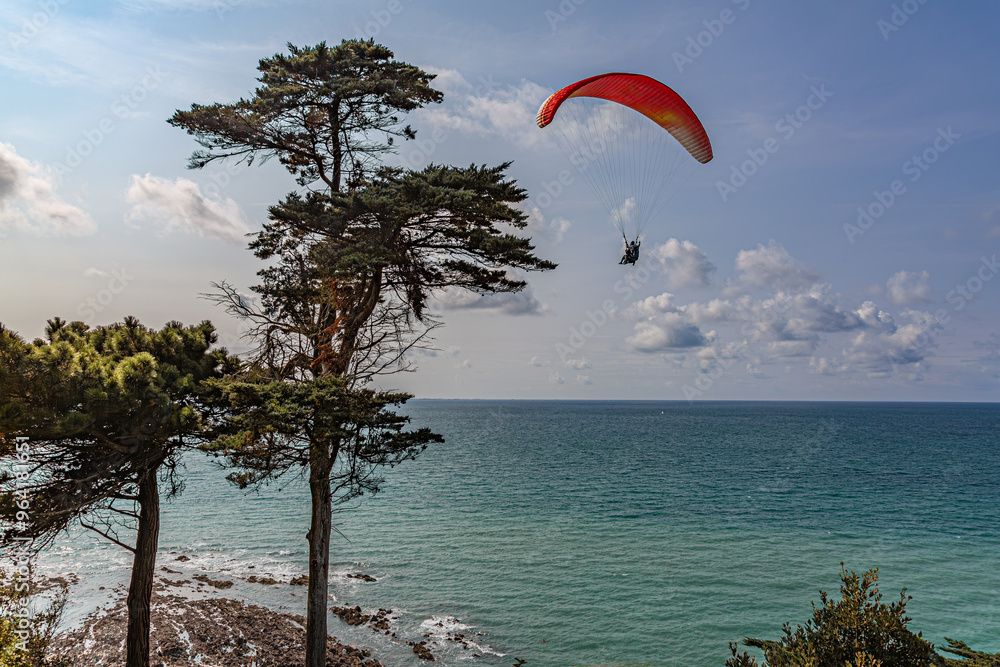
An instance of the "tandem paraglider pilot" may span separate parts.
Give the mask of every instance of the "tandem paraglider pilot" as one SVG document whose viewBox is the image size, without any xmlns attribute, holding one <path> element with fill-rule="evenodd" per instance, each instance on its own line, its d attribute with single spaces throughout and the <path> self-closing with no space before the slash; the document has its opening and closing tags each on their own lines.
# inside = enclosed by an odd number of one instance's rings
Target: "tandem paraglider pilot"
<svg viewBox="0 0 1000 667">
<path fill-rule="evenodd" d="M 638 259 L 641 242 L 637 238 L 631 242 L 626 244 L 624 255 L 619 263 L 622 264 L 631 264 L 634 266 Z"/>
</svg>

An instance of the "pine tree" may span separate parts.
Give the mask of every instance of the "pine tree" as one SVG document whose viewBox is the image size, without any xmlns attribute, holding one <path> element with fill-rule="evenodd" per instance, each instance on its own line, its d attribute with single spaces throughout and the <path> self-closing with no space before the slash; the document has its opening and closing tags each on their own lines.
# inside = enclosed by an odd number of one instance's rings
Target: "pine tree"
<svg viewBox="0 0 1000 667">
<path fill-rule="evenodd" d="M 77 523 L 135 554 L 128 595 L 127 667 L 148 667 L 150 608 L 160 517 L 161 479 L 166 483 L 165 499 L 177 495 L 182 487 L 177 468 L 181 453 L 202 441 L 207 410 L 198 395 L 201 381 L 232 370 L 234 361 L 224 350 L 209 351 L 217 337 L 210 322 L 188 327 L 172 321 L 159 331 L 150 330 L 129 316 L 123 323 L 92 329 L 81 322 L 68 323 L 58 318 L 49 321 L 44 338 L 29 344 L 0 325 L 0 434 L 4 434 L 0 454 L 5 465 L 0 476 L 0 518 L 16 528 L 4 534 L 0 545 L 9 546 L 19 539 L 31 540 L 32 549 L 43 549 L 61 532 Z M 18 479 L 12 466 L 19 464 L 25 479 Z M 19 444 L 14 436 L 28 438 Z"/>
<path fill-rule="evenodd" d="M 277 157 L 302 188 L 269 209 L 269 219 L 249 247 L 271 265 L 258 272 L 263 281 L 252 289 L 261 297 L 258 308 L 224 281 L 212 297 L 252 325 L 249 335 L 255 346 L 240 377 L 214 385 L 216 399 L 247 418 L 223 420 L 217 424 L 220 436 L 214 448 L 245 470 L 230 477 L 239 484 L 259 483 L 299 466 L 308 467 L 312 501 L 307 628 L 307 667 L 322 667 L 327 634 L 327 595 L 333 502 L 378 489 L 364 484 L 378 468 L 414 457 L 428 443 L 442 440 L 428 430 L 402 432 L 403 420 L 384 408 L 403 403 L 410 395 L 364 392 L 363 387 L 373 376 L 407 369 L 405 354 L 439 324 L 425 311 L 428 298 L 436 289 L 463 288 L 482 293 L 520 291 L 527 283 L 509 271 L 549 270 L 556 266 L 535 256 L 530 241 L 515 234 L 526 226 L 526 217 L 516 206 L 527 194 L 505 176 L 508 165 L 458 167 L 432 165 L 418 172 L 387 168 L 381 161 L 399 139 L 414 139 L 414 129 L 401 124 L 401 114 L 443 99 L 430 85 L 434 75 L 395 60 L 391 51 L 373 41 L 345 40 L 338 46 L 295 47 L 259 62 L 260 84 L 251 99 L 180 110 L 168 121 L 192 134 L 203 148 L 193 154 L 188 166 L 200 168 L 219 158 L 252 161 Z M 342 401 L 363 407 L 353 414 L 371 416 L 363 435 L 344 432 L 340 419 Z M 279 416 L 295 414 L 286 429 Z M 321 429 L 306 428 L 307 423 L 323 424 Z"/>
</svg>

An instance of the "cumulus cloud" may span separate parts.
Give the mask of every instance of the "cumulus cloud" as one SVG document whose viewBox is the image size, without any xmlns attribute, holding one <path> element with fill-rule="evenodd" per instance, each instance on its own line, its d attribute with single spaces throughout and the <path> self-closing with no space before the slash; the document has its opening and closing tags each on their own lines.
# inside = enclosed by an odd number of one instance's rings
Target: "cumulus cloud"
<svg viewBox="0 0 1000 667">
<path fill-rule="evenodd" d="M 634 350 L 645 353 L 678 350 L 700 346 L 706 344 L 707 338 L 685 313 L 681 312 L 675 304 L 674 295 L 667 291 L 659 295 L 651 296 L 634 303 L 624 311 L 624 317 L 638 321 L 634 327 L 635 333 L 626 340 Z"/>
<path fill-rule="evenodd" d="M 568 358 L 564 360 L 565 365 L 569 366 L 577 370 L 583 370 L 591 367 L 591 362 L 585 358 L 577 359 L 570 359 Z"/>
<path fill-rule="evenodd" d="M 736 276 L 724 285 L 722 298 L 684 303 L 669 291 L 633 302 L 621 314 L 636 322 L 627 342 L 635 353 L 662 353 L 683 366 L 704 373 L 718 367 L 730 368 L 739 360 L 745 360 L 748 374 L 763 378 L 768 365 L 781 364 L 787 372 L 798 365 L 818 376 L 863 372 L 874 378 L 900 377 L 913 382 L 921 380 L 935 346 L 935 332 L 940 326 L 931 314 L 905 307 L 929 300 L 928 273 L 897 272 L 888 282 L 885 293 L 894 306 L 904 306 L 903 312 L 889 313 L 873 301 L 847 302 L 828 284 L 820 282 L 818 274 L 799 263 L 776 241 L 739 252 L 734 263 Z M 669 285 L 697 286 L 706 284 L 712 265 L 695 245 L 673 239 L 649 252 L 672 273 Z M 984 359 L 984 373 L 997 368 L 992 358 Z"/>
<path fill-rule="evenodd" d="M 771 356 L 783 358 L 790 357 L 803 357 L 812 355 L 816 347 L 817 343 L 817 339 L 810 339 L 808 340 L 782 340 L 769 342 L 767 346 L 767 351 Z"/>
<path fill-rule="evenodd" d="M 632 222 L 636 208 L 636 201 L 634 197 L 629 197 L 619 206 L 612 212 L 612 219 L 617 220 L 623 223 Z"/>
<path fill-rule="evenodd" d="M 881 321 L 881 327 L 861 331 L 852 340 L 846 354 L 846 359 L 868 373 L 869 377 L 889 377 L 896 366 L 919 370 L 923 368 L 925 359 L 936 345 L 934 338 L 934 334 L 939 325 L 932 314 L 921 311 L 907 310 L 900 314 L 905 323 L 899 324 Z M 912 378 L 919 379 L 919 373 Z"/>
<path fill-rule="evenodd" d="M 471 84 L 458 72 L 427 67 L 427 70 L 437 75 L 435 86 L 449 93 L 444 104 L 423 110 L 418 115 L 435 127 L 480 136 L 497 136 L 523 146 L 533 146 L 545 140 L 534 122 L 537 109 L 551 92 L 531 81 L 523 80 L 514 85 L 502 84 L 489 80 Z"/>
<path fill-rule="evenodd" d="M 706 373 L 716 367 L 727 368 L 732 367 L 734 361 L 743 358 L 747 353 L 747 345 L 735 342 L 731 342 L 724 344 L 715 344 L 707 345 L 696 352 L 694 358 L 697 367 L 700 372 Z"/>
<path fill-rule="evenodd" d="M 448 288 L 440 291 L 434 295 L 434 301 L 446 310 L 475 309 L 488 310 L 510 315 L 541 315 L 547 311 L 547 307 L 535 297 L 530 285 L 519 292 L 513 293 L 494 293 L 481 295 L 466 289 Z"/>
<path fill-rule="evenodd" d="M 866 328 L 888 333 L 895 331 L 895 324 L 891 314 L 882 310 L 873 301 L 866 301 L 861 304 L 856 311 L 858 317 Z"/>
<path fill-rule="evenodd" d="M 796 291 L 809 286 L 818 281 L 820 276 L 805 267 L 791 256 L 783 246 L 772 240 L 767 246 L 759 243 L 756 249 L 739 251 L 734 265 L 738 275 L 736 282 L 726 286 L 729 292 L 736 293 L 748 288 Z"/>
<path fill-rule="evenodd" d="M 979 359 L 980 365 L 980 372 L 994 378 L 1000 378 L 1000 334 L 992 333 L 987 341 L 974 341 L 974 346 L 982 351 L 981 355 Z"/>
<path fill-rule="evenodd" d="M 547 367 L 551 366 L 551 361 L 547 359 L 543 359 L 537 356 L 533 356 L 528 363 L 532 366 L 537 367 Z"/>
<path fill-rule="evenodd" d="M 55 194 L 56 177 L 53 171 L 18 155 L 13 145 L 0 142 L 0 229 L 18 230 L 45 236 L 81 236 L 96 232 L 96 225 L 89 215 L 79 208 L 64 201 Z"/>
<path fill-rule="evenodd" d="M 931 288 L 928 282 L 929 274 L 926 270 L 918 273 L 901 270 L 889 278 L 886 285 L 886 289 L 890 300 L 894 305 L 909 306 L 931 303 Z"/>
<path fill-rule="evenodd" d="M 842 373 L 847 371 L 849 367 L 845 364 L 839 363 L 826 357 L 814 357 L 810 359 L 809 368 L 812 373 L 823 375 L 832 375 Z"/>
<path fill-rule="evenodd" d="M 564 384 L 565 380 L 561 374 L 556 371 L 552 371 L 549 376 L 549 382 L 555 384 Z"/>
<path fill-rule="evenodd" d="M 561 242 L 564 236 L 571 226 L 571 222 L 563 218 L 557 218 L 547 221 L 541 210 L 537 207 L 533 207 L 526 212 L 527 216 L 527 225 L 525 229 L 531 237 L 540 236 L 549 240 L 555 243 Z"/>
<path fill-rule="evenodd" d="M 739 305 L 728 300 L 714 299 L 706 303 L 695 302 L 679 306 L 678 310 L 688 315 L 694 323 L 700 325 L 711 323 L 732 322 L 737 321 L 740 310 Z"/>
<path fill-rule="evenodd" d="M 625 311 L 625 316 L 635 319 L 654 317 L 661 314 L 675 312 L 678 310 L 674 303 L 674 295 L 668 292 L 665 292 L 659 295 L 648 297 L 640 301 L 636 302 L 629 308 Z"/>
<path fill-rule="evenodd" d="M 668 313 L 652 321 L 637 322 L 634 328 L 635 333 L 626 340 L 636 351 L 647 353 L 659 352 L 704 346 L 707 340 L 706 336 L 696 326 L 689 322 L 679 313 Z"/>
<path fill-rule="evenodd" d="M 161 226 L 165 233 L 177 229 L 231 242 L 242 242 L 250 230 L 239 206 L 233 199 L 210 200 L 202 195 L 197 184 L 182 177 L 172 181 L 147 174 L 143 176 L 133 175 L 125 197 L 131 208 L 126 214 L 127 221 L 149 220 Z"/>
<path fill-rule="evenodd" d="M 581 375 L 577 374 L 576 379 L 577 383 L 585 385 L 591 385 L 593 384 L 589 376 L 585 375 Z"/>
<path fill-rule="evenodd" d="M 656 245 L 650 253 L 651 257 L 661 264 L 667 277 L 667 286 L 674 289 L 689 287 L 703 287 L 709 285 L 709 275 L 715 268 L 708 258 L 696 245 L 689 241 L 680 241 L 675 238 L 670 238 L 666 243 Z"/>
<path fill-rule="evenodd" d="M 785 330 L 795 337 L 802 337 L 822 332 L 830 332 L 848 331 L 861 326 L 862 322 L 857 313 L 846 311 L 840 305 L 836 297 L 828 293 L 828 285 L 816 285 L 806 292 L 795 295 L 790 299 L 790 310 Z"/>
</svg>

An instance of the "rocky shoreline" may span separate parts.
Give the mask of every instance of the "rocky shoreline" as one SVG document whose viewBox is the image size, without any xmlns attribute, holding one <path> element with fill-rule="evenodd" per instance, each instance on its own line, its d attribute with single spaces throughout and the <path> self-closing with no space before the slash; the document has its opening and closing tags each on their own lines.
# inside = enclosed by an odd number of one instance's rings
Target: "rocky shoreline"
<svg viewBox="0 0 1000 667">
<path fill-rule="evenodd" d="M 228 597 L 235 581 L 214 578 L 202 573 L 184 573 L 161 565 L 160 571 L 173 577 L 157 576 L 151 602 L 150 658 L 152 667 L 296 667 L 304 663 L 305 616 L 281 612 L 254 603 Z M 116 589 L 120 596 L 110 607 L 96 610 L 76 629 L 57 636 L 51 646 L 51 655 L 73 659 L 74 664 L 89 667 L 116 667 L 124 663 L 127 616 L 123 589 Z M 438 632 L 423 631 L 419 641 L 397 636 L 394 626 L 399 619 L 390 608 L 364 613 L 360 606 L 333 606 L 329 609 L 348 626 L 364 626 L 410 649 L 421 662 L 438 661 L 434 653 L 446 643 L 460 647 L 469 658 L 482 657 L 477 644 L 439 621 L 429 628 Z M 327 667 L 383 667 L 370 649 L 349 646 L 330 636 L 327 648 Z M 307 576 L 281 582 L 264 574 L 235 580 L 268 587 L 276 585 L 306 586 Z M 344 577 L 367 583 L 376 582 L 375 578 L 363 573 L 348 573 Z M 180 562 L 189 560 L 185 555 L 174 559 Z"/>
<path fill-rule="evenodd" d="M 300 615 L 275 612 L 266 608 L 227 598 L 192 599 L 169 593 L 159 587 L 152 599 L 150 645 L 151 664 L 160 667 L 247 667 L 253 661 L 261 667 L 298 667 L 304 663 L 305 618 Z M 53 653 L 74 659 L 75 664 L 90 667 L 117 667 L 125 662 L 126 611 L 124 603 L 120 602 L 106 612 L 89 618 L 80 629 L 58 636 L 52 646 Z M 330 636 L 327 646 L 327 667 L 383 667 L 369 651 L 345 645 Z"/>
</svg>

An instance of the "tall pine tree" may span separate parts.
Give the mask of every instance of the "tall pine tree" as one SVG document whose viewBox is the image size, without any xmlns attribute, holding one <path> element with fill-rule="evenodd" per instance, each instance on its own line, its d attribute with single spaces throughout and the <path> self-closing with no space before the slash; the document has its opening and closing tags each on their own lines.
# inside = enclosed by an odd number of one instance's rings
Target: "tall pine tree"
<svg viewBox="0 0 1000 667">
<path fill-rule="evenodd" d="M 262 283 L 252 288 L 261 298 L 257 308 L 228 283 L 219 283 L 216 298 L 234 314 L 253 323 L 249 334 L 255 345 L 242 375 L 229 389 L 217 384 L 217 399 L 260 420 L 222 420 L 217 447 L 247 471 L 233 479 L 241 483 L 261 481 L 298 465 L 308 466 L 312 500 L 307 627 L 307 667 L 322 667 L 327 634 L 326 613 L 333 501 L 365 491 L 361 482 L 373 468 L 414 456 L 424 444 L 441 438 L 427 431 L 364 439 L 370 455 L 357 458 L 358 438 L 347 435 L 327 413 L 340 401 L 356 400 L 370 377 L 403 367 L 403 354 L 437 324 L 424 308 L 435 289 L 462 288 L 484 293 L 520 291 L 527 283 L 509 272 L 553 269 L 556 265 L 535 256 L 530 240 L 515 234 L 526 226 L 526 217 L 516 206 L 527 194 L 505 175 L 509 165 L 456 167 L 432 165 L 420 171 L 386 168 L 381 160 L 398 139 L 413 139 L 415 132 L 401 122 L 401 114 L 443 99 L 430 85 L 434 75 L 395 60 L 391 51 L 373 41 L 345 40 L 338 46 L 295 47 L 259 62 L 260 84 L 252 98 L 178 111 L 168 122 L 190 132 L 203 147 L 192 155 L 189 166 L 197 169 L 222 158 L 251 162 L 277 157 L 302 187 L 271 208 L 268 221 L 249 247 L 271 266 L 260 271 Z M 292 432 L 273 421 L 284 409 L 303 416 L 302 429 Z M 400 404 L 409 397 L 404 394 L 362 396 L 369 406 Z M 317 392 L 340 392 L 310 403 L 304 398 Z M 326 420 L 320 436 L 304 424 Z M 376 423 L 395 420 L 379 408 Z M 287 384 L 301 384 L 301 392 L 288 392 Z"/>
</svg>

